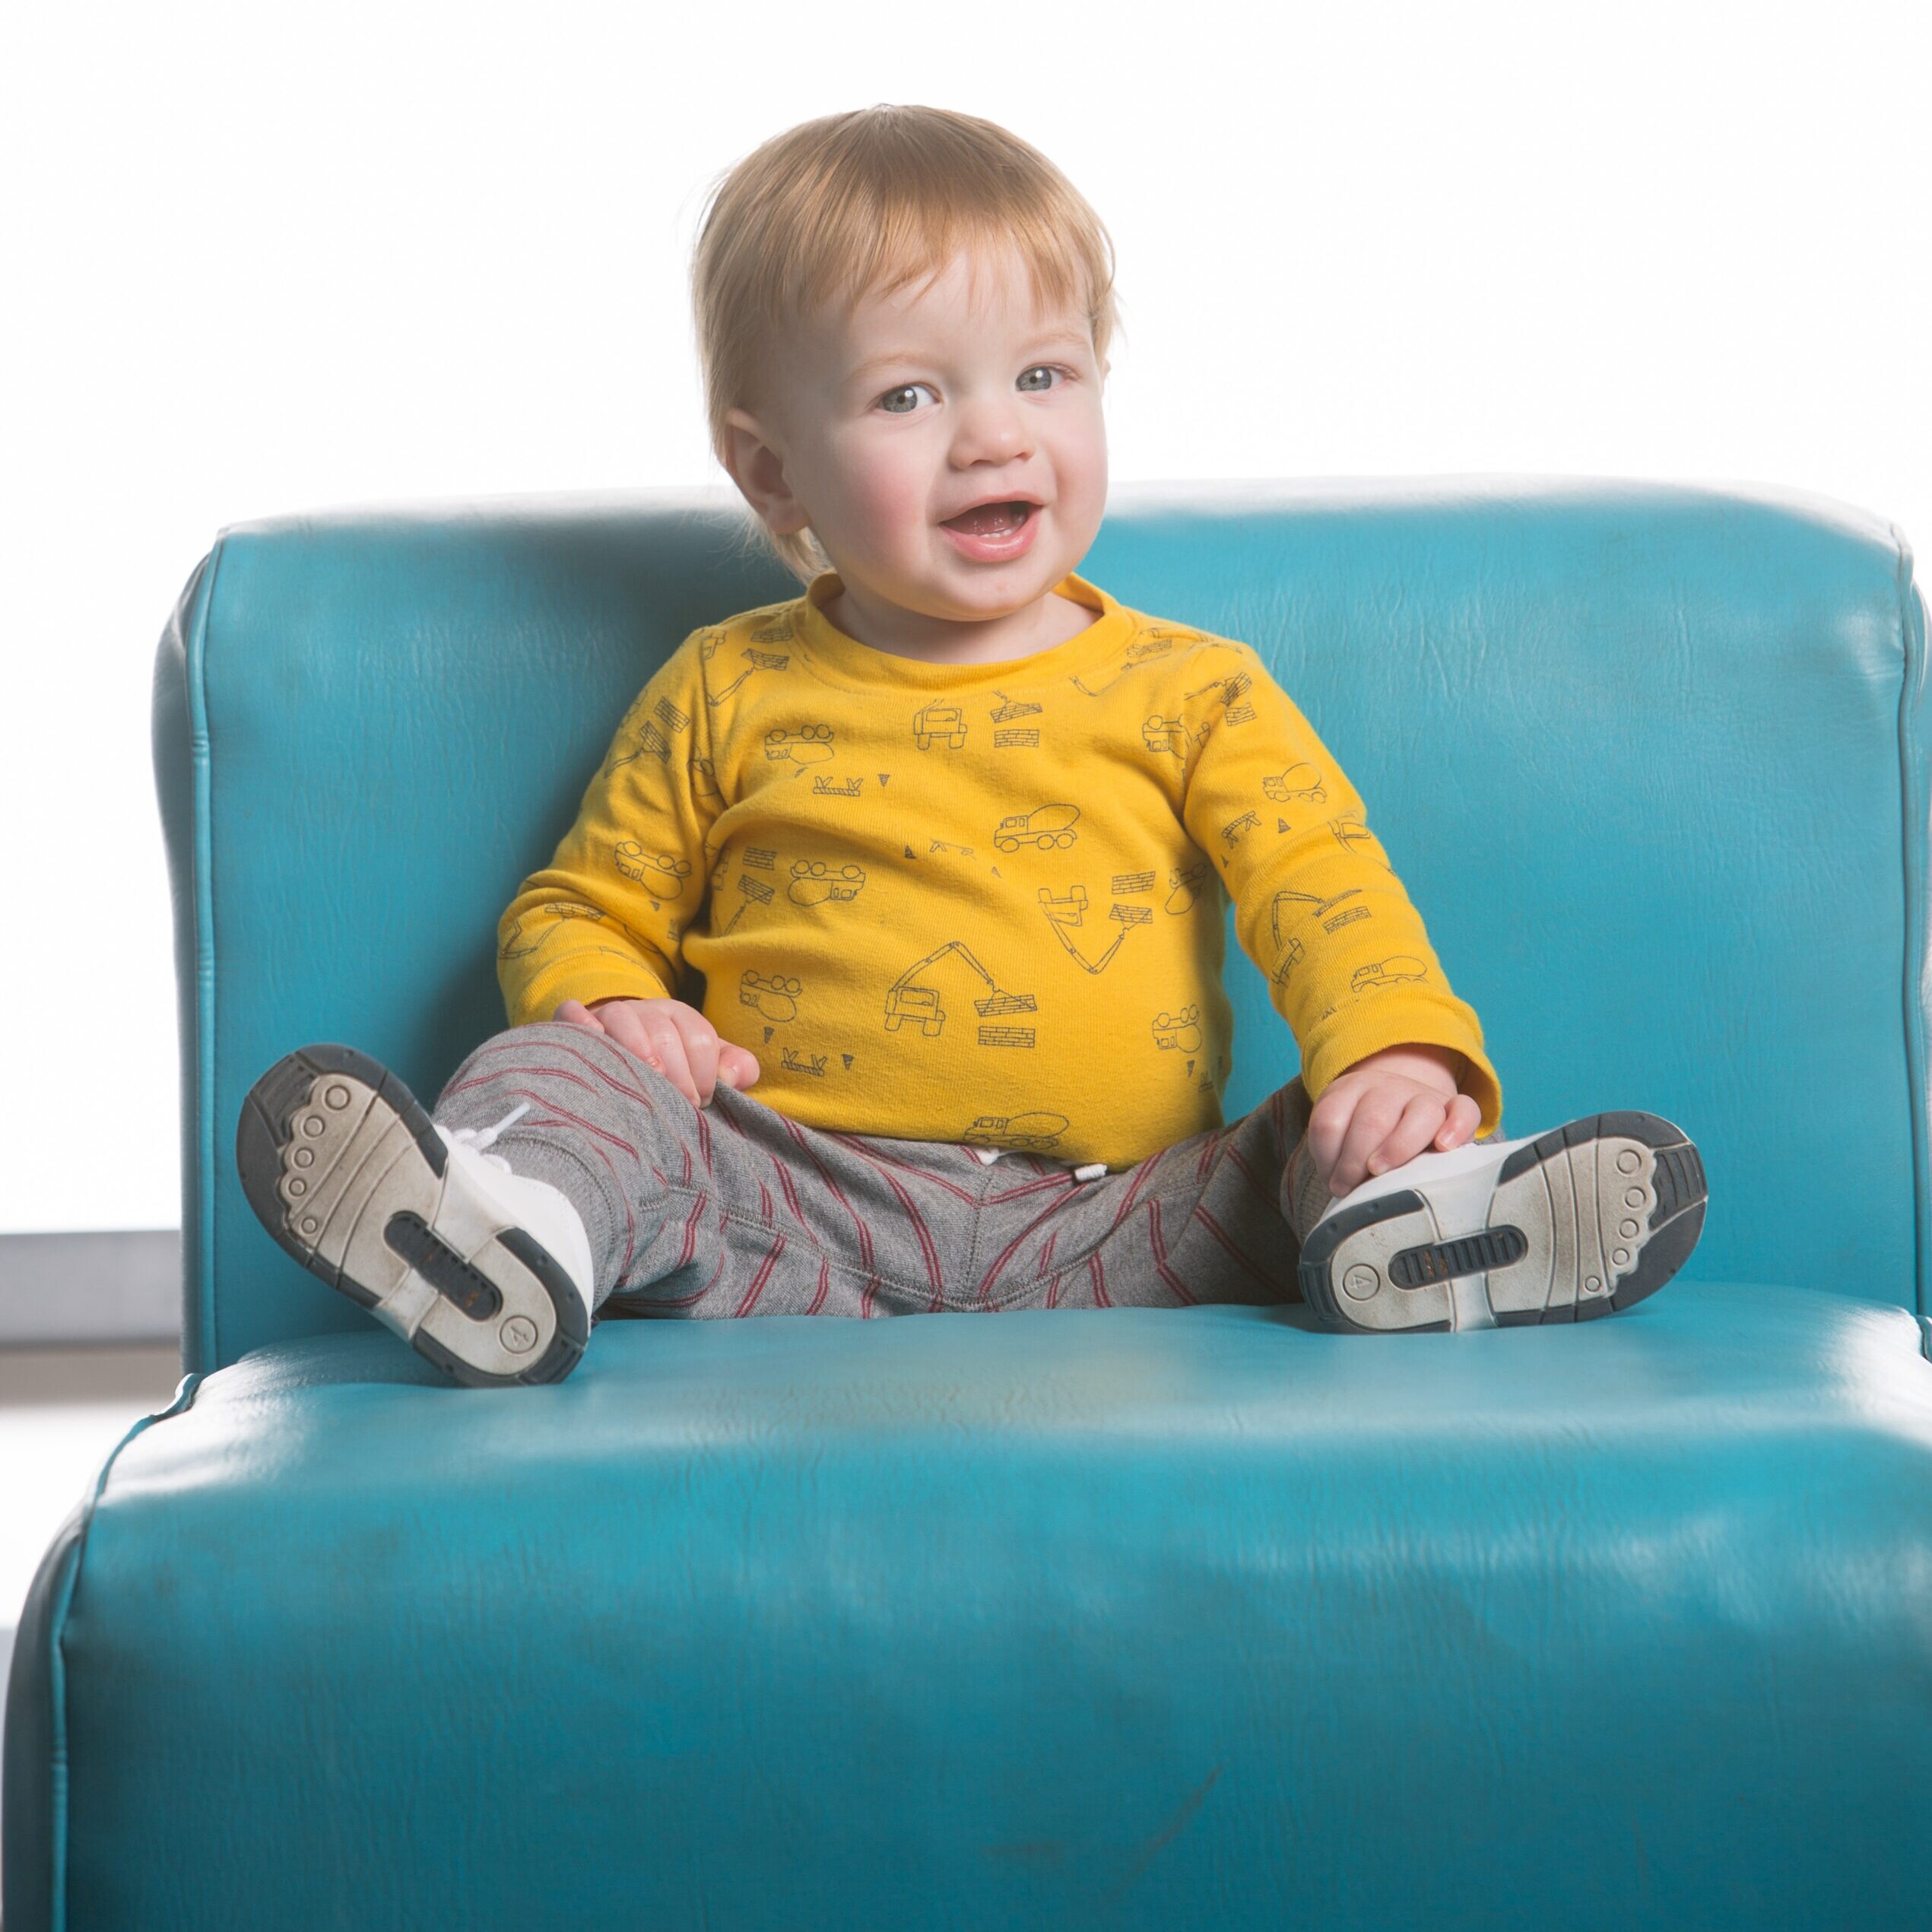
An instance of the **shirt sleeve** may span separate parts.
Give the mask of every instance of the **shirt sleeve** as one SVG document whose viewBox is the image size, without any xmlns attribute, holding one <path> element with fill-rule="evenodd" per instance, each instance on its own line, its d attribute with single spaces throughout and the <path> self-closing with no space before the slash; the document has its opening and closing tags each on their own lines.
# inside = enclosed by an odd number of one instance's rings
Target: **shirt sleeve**
<svg viewBox="0 0 1932 1932">
<path fill-rule="evenodd" d="M 1470 1064 L 1461 1084 L 1482 1110 L 1478 1135 L 1492 1133 L 1500 1122 L 1502 1095 L 1474 1010 L 1453 994 L 1418 913 L 1366 821 L 1363 802 L 1320 740 L 1251 646 L 1226 641 L 1192 657 L 1183 715 L 1189 735 L 1182 817 L 1192 840 L 1213 858 L 1235 908 L 1236 934 L 1245 952 L 1267 979 L 1272 1003 L 1293 1031 L 1302 1052 L 1303 1083 L 1314 1099 L 1352 1064 L 1386 1047 L 1434 1044 L 1465 1055 Z"/>
<path fill-rule="evenodd" d="M 564 999 L 676 998 L 682 967 L 680 942 L 708 888 L 706 838 L 722 805 L 709 753 L 709 718 L 703 680 L 700 632 L 690 635 L 651 679 L 625 714 L 601 766 L 585 790 L 576 820 L 557 847 L 549 866 L 527 877 L 499 922 L 498 976 L 512 1026 L 549 1019 Z"/>
</svg>

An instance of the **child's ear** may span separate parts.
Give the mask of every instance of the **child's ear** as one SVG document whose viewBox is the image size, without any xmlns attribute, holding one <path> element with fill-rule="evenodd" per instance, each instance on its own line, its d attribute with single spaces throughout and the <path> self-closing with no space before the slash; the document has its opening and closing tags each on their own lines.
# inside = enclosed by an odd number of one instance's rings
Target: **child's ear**
<svg viewBox="0 0 1932 1932">
<path fill-rule="evenodd" d="M 743 496 L 770 531 L 779 535 L 792 534 L 808 526 L 810 514 L 792 493 L 785 475 L 783 457 L 766 427 L 747 412 L 734 407 L 725 414 L 725 439 L 721 460 Z"/>
</svg>

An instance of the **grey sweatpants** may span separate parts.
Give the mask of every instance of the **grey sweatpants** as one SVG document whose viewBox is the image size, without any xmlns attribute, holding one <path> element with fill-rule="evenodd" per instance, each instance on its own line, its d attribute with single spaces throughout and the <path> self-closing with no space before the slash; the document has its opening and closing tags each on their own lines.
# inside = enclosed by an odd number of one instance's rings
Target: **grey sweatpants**
<svg viewBox="0 0 1932 1932">
<path fill-rule="evenodd" d="M 490 1147 L 517 1171 L 557 1185 L 576 1205 L 592 1240 L 598 1318 L 815 1314 L 866 1317 L 918 1312 L 1296 1301 L 1299 1242 L 1328 1204 L 1304 1140 L 1310 1104 L 1298 1077 L 1236 1121 L 1171 1146 L 1128 1169 L 1080 1181 L 1066 1163 L 1019 1152 L 985 1164 L 966 1144 L 872 1137 L 803 1125 L 720 1082 L 704 1109 L 620 1045 L 588 1029 L 553 1021 L 516 1028 L 484 1042 L 458 1068 L 433 1109 L 439 1126 L 487 1129 L 524 1101 L 530 1108 Z"/>
</svg>

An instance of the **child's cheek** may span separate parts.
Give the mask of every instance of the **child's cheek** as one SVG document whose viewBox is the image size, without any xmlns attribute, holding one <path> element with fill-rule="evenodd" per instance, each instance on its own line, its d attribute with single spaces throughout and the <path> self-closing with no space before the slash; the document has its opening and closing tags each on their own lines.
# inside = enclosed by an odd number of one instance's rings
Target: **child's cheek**
<svg viewBox="0 0 1932 1932">
<path fill-rule="evenodd" d="M 896 458 L 896 454 L 880 456 L 867 467 L 855 480 L 854 508 L 864 527 L 882 534 L 904 535 L 922 531 L 928 521 L 931 488 L 930 474 Z"/>
</svg>

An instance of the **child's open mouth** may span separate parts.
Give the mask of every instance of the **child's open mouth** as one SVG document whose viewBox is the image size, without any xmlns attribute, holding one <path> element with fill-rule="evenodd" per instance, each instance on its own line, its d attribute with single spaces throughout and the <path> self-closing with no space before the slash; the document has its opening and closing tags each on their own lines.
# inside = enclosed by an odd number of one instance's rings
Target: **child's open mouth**
<svg viewBox="0 0 1932 1932">
<path fill-rule="evenodd" d="M 1021 554 L 1030 546 L 1036 522 L 1033 503 L 1014 500 L 982 505 L 942 522 L 941 526 L 966 555 L 983 560 L 1004 560 Z"/>
</svg>

